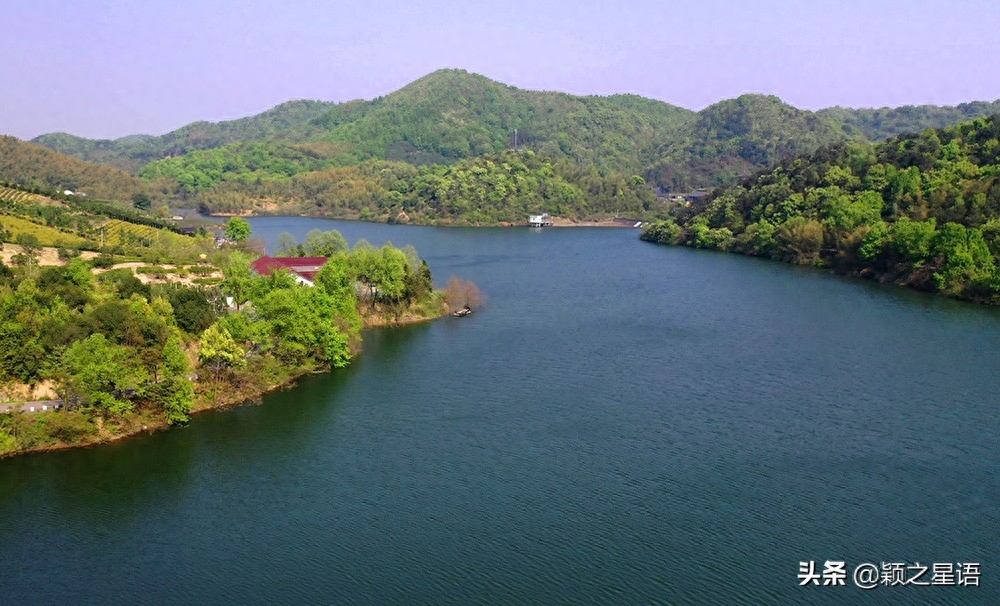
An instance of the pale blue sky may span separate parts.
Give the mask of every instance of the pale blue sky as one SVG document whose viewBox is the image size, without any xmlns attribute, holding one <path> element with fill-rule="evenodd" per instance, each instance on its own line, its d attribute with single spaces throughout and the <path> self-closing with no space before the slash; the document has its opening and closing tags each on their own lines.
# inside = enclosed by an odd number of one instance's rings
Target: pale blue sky
<svg viewBox="0 0 1000 606">
<path fill-rule="evenodd" d="M 460 68 L 523 88 L 565 91 L 576 94 L 634 93 L 693 109 L 747 92 L 773 93 L 795 106 L 809 110 L 835 105 L 858 107 L 932 103 L 947 104 L 1000 98 L 1000 3 L 996 0 L 680 0 L 448 2 L 433 0 L 280 0 L 8 0 L 1 11 L 4 23 L 0 61 L 0 132 L 28 139 L 47 132 L 64 131 L 88 137 L 115 137 L 137 133 L 161 134 L 196 120 L 221 120 L 247 116 L 293 98 L 338 101 L 384 95 L 438 68 Z"/>
</svg>

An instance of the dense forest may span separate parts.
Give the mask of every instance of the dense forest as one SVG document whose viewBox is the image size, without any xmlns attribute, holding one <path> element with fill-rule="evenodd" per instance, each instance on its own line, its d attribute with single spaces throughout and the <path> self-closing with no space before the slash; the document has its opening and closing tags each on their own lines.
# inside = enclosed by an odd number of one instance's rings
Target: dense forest
<svg viewBox="0 0 1000 606">
<path fill-rule="evenodd" d="M 982 302 L 1000 303 L 1000 115 L 895 138 L 880 144 L 840 143 L 826 146 L 811 154 L 786 160 L 745 180 L 736 187 L 720 190 L 679 213 L 676 220 L 659 221 L 644 232 L 644 240 L 731 251 L 818 266 Z"/>
<path fill-rule="evenodd" d="M 740 178 L 782 159 L 810 152 L 825 144 L 840 141 L 864 139 L 861 135 L 843 124 L 811 112 L 799 110 L 783 102 L 775 96 L 745 95 L 738 98 L 717 103 L 699 112 L 696 119 L 682 129 L 678 136 L 666 142 L 656 153 L 657 159 L 644 171 L 648 180 L 669 191 L 687 191 L 733 184 Z"/>
<path fill-rule="evenodd" d="M 228 193 L 240 189 L 234 181 L 253 191 L 259 183 L 286 179 L 296 175 L 375 161 L 401 162 L 415 166 L 449 165 L 513 149 L 516 129 L 518 146 L 560 163 L 565 162 L 606 175 L 639 176 L 660 192 L 681 192 L 734 184 L 738 179 L 776 162 L 836 141 L 880 141 L 886 137 L 945 125 L 998 112 L 998 103 L 967 103 L 954 108 L 927 106 L 871 110 L 836 108 L 814 112 L 798 110 L 773 97 L 752 94 L 721 102 L 697 112 L 633 95 L 587 96 L 523 90 L 459 70 L 438 70 L 391 94 L 368 101 L 329 103 L 314 101 L 289 102 L 258 115 L 217 124 L 198 122 L 161 136 L 133 136 L 113 141 L 92 141 L 61 133 L 39 137 L 35 141 L 67 154 L 136 172 L 161 184 L 173 183 L 175 196 L 184 199 L 226 180 Z M 7 181 L 22 181 L 17 174 L 8 174 Z"/>
<path fill-rule="evenodd" d="M 817 112 L 818 116 L 840 122 L 859 131 L 871 142 L 880 142 L 897 135 L 922 132 L 932 128 L 942 128 L 973 119 L 1000 113 L 1000 99 L 991 103 L 979 101 L 964 103 L 954 106 L 936 106 L 930 105 L 856 109 L 837 107 L 824 109 Z"/>
<path fill-rule="evenodd" d="M 587 169 L 565 161 L 556 162 L 529 151 L 517 152 L 512 150 L 446 165 L 415 166 L 399 162 L 369 161 L 356 165 L 299 174 L 289 179 L 260 179 L 250 182 L 240 179 L 228 179 L 192 196 L 202 209 L 210 212 L 237 213 L 249 210 L 260 212 L 293 212 L 298 214 L 383 221 L 473 225 L 489 225 L 524 222 L 528 214 L 543 212 L 572 219 L 617 216 L 651 217 L 664 214 L 663 206 L 640 176 L 602 173 L 593 167 Z"/>
</svg>

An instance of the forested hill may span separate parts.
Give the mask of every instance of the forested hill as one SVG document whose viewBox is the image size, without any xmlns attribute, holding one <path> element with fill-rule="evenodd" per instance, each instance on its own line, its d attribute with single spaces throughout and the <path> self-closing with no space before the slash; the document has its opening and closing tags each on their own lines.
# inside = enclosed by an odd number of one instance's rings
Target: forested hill
<svg viewBox="0 0 1000 606">
<path fill-rule="evenodd" d="M 199 122 L 158 137 L 142 136 L 113 140 L 93 141 L 60 133 L 40 136 L 34 141 L 81 158 L 135 171 L 152 161 L 239 143 L 266 141 L 293 144 L 317 141 L 335 143 L 329 156 L 342 166 L 370 159 L 385 159 L 418 164 L 447 163 L 513 148 L 515 128 L 518 132 L 518 143 L 544 155 L 608 169 L 638 173 L 648 162 L 657 143 L 695 115 L 692 111 L 632 95 L 578 97 L 563 93 L 527 91 L 459 70 L 441 70 L 428 75 L 385 97 L 337 104 L 312 101 L 289 102 L 257 116 L 216 124 Z"/>
<path fill-rule="evenodd" d="M 185 193 L 233 180 L 234 172 L 267 181 L 336 166 L 349 166 L 376 159 L 417 165 L 448 164 L 497 153 L 513 147 L 516 129 L 518 146 L 557 161 L 566 161 L 607 174 L 642 175 L 650 186 L 676 192 L 734 184 L 741 177 L 792 155 L 808 152 L 825 143 L 880 137 L 911 127 L 946 126 L 965 118 L 987 115 L 993 105 L 975 102 L 954 108 L 902 108 L 898 110 L 850 110 L 839 108 L 814 112 L 799 110 L 769 96 L 748 95 L 714 104 L 699 113 L 635 95 L 576 96 L 563 93 L 524 90 L 459 70 L 438 70 L 386 96 L 369 101 L 334 103 L 295 100 L 255 116 L 219 123 L 198 122 L 162 136 L 134 136 L 112 141 L 94 141 L 63 134 L 44 135 L 35 141 L 67 154 L 151 176 L 167 176 L 180 180 Z"/>
<path fill-rule="evenodd" d="M 135 135 L 113 140 L 92 140 L 65 133 L 45 134 L 31 141 L 68 155 L 134 172 L 150 162 L 164 158 L 181 155 L 192 151 L 216 148 L 234 142 L 270 139 L 289 140 L 304 140 L 321 133 L 321 129 L 310 121 L 327 112 L 337 104 L 314 101 L 292 101 L 280 105 L 260 114 L 246 118 L 216 123 L 196 122 L 161 136 Z"/>
<path fill-rule="evenodd" d="M 743 95 L 738 98 L 717 103 L 699 112 L 695 120 L 683 127 L 677 137 L 666 140 L 654 154 L 658 159 L 646 170 L 646 179 L 670 191 L 688 191 L 701 188 L 712 188 L 735 183 L 738 179 L 785 158 L 810 152 L 827 143 L 864 138 L 858 132 L 836 121 L 811 112 L 799 110 L 782 102 L 777 96 Z"/>
<path fill-rule="evenodd" d="M 385 97 L 372 102 L 369 110 L 355 120 L 345 121 L 338 110 L 333 110 L 319 122 L 331 119 L 328 140 L 349 142 L 354 154 L 362 159 L 375 158 L 406 161 L 414 164 L 444 163 L 501 151 L 513 147 L 513 130 L 518 129 L 518 144 L 542 155 L 608 170 L 638 172 L 650 156 L 658 140 L 674 132 L 695 114 L 689 110 L 632 95 L 603 97 L 523 90 L 459 70 L 441 70 L 424 77 Z"/>
<path fill-rule="evenodd" d="M 739 186 L 719 191 L 680 214 L 677 223 L 666 221 L 654 224 L 642 236 L 647 240 L 717 249 L 769 257 L 794 263 L 821 266 L 972 300 L 1000 303 L 1000 115 L 888 140 L 880 144 L 854 143 L 829 145 L 812 154 L 785 161 L 744 181 Z"/>
<path fill-rule="evenodd" d="M 47 193 L 69 190 L 83 193 L 92 198 L 119 200 L 129 200 L 137 194 L 143 194 L 154 200 L 160 200 L 175 186 L 172 182 L 159 179 L 143 180 L 134 175 L 112 167 L 87 162 L 34 143 L 25 142 L 13 137 L 0 136 L 0 182 L 15 184 L 25 188 Z"/>
<path fill-rule="evenodd" d="M 1000 113 L 1000 99 L 991 103 L 979 101 L 960 104 L 956 106 L 936 106 L 932 105 L 853 109 L 849 108 L 837 107 L 820 110 L 817 114 L 823 118 L 841 122 L 860 131 L 871 141 L 880 142 L 897 135 L 920 132 L 932 128 L 945 128 L 964 121 Z"/>
</svg>

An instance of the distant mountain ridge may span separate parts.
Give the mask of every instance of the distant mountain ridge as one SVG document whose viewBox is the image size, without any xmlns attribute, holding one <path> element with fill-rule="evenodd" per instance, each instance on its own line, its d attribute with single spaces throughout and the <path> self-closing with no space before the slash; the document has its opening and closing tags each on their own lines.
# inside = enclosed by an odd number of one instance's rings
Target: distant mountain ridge
<svg viewBox="0 0 1000 606">
<path fill-rule="evenodd" d="M 859 130 L 872 142 L 880 142 L 898 135 L 919 133 L 929 129 L 939 129 L 977 118 L 1000 114 L 1000 99 L 992 102 L 976 101 L 960 104 L 956 106 L 941 106 L 929 105 L 855 109 L 839 107 L 826 108 L 818 111 L 818 115 L 842 122 Z"/>
<path fill-rule="evenodd" d="M 725 185 L 775 162 L 838 141 L 875 140 L 1000 112 L 1000 103 L 971 102 L 950 109 L 931 106 L 855 110 L 837 107 L 811 112 L 794 108 L 774 96 L 748 95 L 720 102 L 697 112 L 634 95 L 576 96 L 565 93 L 524 90 L 460 70 L 437 70 L 384 97 L 346 102 L 290 101 L 255 116 L 217 123 L 197 122 L 161 136 L 133 136 L 115 140 L 89 140 L 62 133 L 43 135 L 36 142 L 66 154 L 149 176 L 162 175 L 208 187 L 228 179 L 227 167 L 262 178 L 284 178 L 321 167 L 353 165 L 371 159 L 397 161 L 418 165 L 452 162 L 494 154 L 513 147 L 516 128 L 518 145 L 555 160 L 565 160 L 606 173 L 618 172 L 643 176 L 649 184 L 672 192 Z M 252 149 L 253 163 L 246 167 L 247 149 Z M 270 174 L 272 163 L 282 168 Z"/>
<path fill-rule="evenodd" d="M 145 180 L 125 171 L 109 166 L 88 162 L 35 143 L 27 142 L 8 136 L 0 136 L 0 181 L 47 193 L 70 191 L 83 193 L 92 198 L 123 200 L 130 200 L 134 195 L 142 193 L 157 201 L 163 200 L 173 184 L 159 180 Z"/>
<path fill-rule="evenodd" d="M 233 142 L 264 140 L 270 138 L 288 139 L 305 138 L 320 131 L 309 124 L 311 120 L 321 115 L 337 104 L 317 101 L 289 101 L 259 114 L 245 118 L 215 123 L 203 121 L 193 123 L 161 136 L 145 135 L 131 135 L 117 139 L 88 139 L 65 133 L 52 133 L 39 136 L 31 141 L 68 155 L 92 162 L 108 165 L 135 173 L 150 162 L 198 150 L 217 148 Z"/>
</svg>

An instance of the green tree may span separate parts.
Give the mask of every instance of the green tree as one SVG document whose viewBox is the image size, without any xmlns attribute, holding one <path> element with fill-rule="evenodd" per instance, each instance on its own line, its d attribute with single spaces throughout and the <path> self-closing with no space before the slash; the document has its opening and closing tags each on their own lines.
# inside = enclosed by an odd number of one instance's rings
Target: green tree
<svg viewBox="0 0 1000 606">
<path fill-rule="evenodd" d="M 293 287 L 273 290 L 254 304 L 261 316 L 266 318 L 271 327 L 275 354 L 286 362 L 300 364 L 311 358 L 333 367 L 345 366 L 350 359 L 350 349 L 347 337 L 334 322 L 335 303 L 325 289 Z"/>
<path fill-rule="evenodd" d="M 151 207 L 152 202 L 148 195 L 142 192 L 137 192 L 132 198 L 133 207 L 139 210 L 148 211 Z"/>
<path fill-rule="evenodd" d="M 927 221 L 913 221 L 906 217 L 901 217 L 892 227 L 888 244 L 890 248 L 901 255 L 910 262 L 917 263 L 922 262 L 930 256 L 931 245 L 936 231 L 936 221 L 932 218 Z"/>
<path fill-rule="evenodd" d="M 41 249 L 41 245 L 39 240 L 34 234 L 20 233 L 15 237 L 15 243 L 19 245 L 23 252 L 11 259 L 17 265 L 34 266 L 37 262 L 36 258 Z"/>
<path fill-rule="evenodd" d="M 288 232 L 282 232 L 278 237 L 278 241 L 274 256 L 283 257 L 287 257 L 304 256 L 302 250 L 294 236 Z"/>
<path fill-rule="evenodd" d="M 179 327 L 190 334 L 199 334 L 215 322 L 216 316 L 211 304 L 202 289 L 178 285 L 173 285 L 166 289 L 166 295 L 172 309 L 172 313 Z"/>
<path fill-rule="evenodd" d="M 87 338 L 73 343 L 63 353 L 60 366 L 54 374 L 64 400 L 69 403 L 80 397 L 84 405 L 92 406 L 105 414 L 120 416 L 130 413 L 133 409 L 128 393 L 139 389 L 148 378 L 148 374 L 139 364 L 131 348 L 111 343 L 101 334 L 94 334 Z"/>
<path fill-rule="evenodd" d="M 946 223 L 938 231 L 932 241 L 931 250 L 941 269 L 933 275 L 939 290 L 949 295 L 974 297 L 986 295 L 992 290 L 991 284 L 996 267 L 995 261 L 980 231 L 974 228 L 967 228 L 957 223 Z"/>
<path fill-rule="evenodd" d="M 259 285 L 259 278 L 251 267 L 250 259 L 246 254 L 239 251 L 233 251 L 230 255 L 228 264 L 223 270 L 223 279 L 221 286 L 224 293 L 233 298 L 233 304 L 238 312 L 251 298 Z"/>
<path fill-rule="evenodd" d="M 198 356 L 201 363 L 214 372 L 217 378 L 223 370 L 234 368 L 243 368 L 246 364 L 246 351 L 233 338 L 230 332 L 216 323 L 207 329 L 202 335 L 199 342 L 200 347 Z"/>
<path fill-rule="evenodd" d="M 318 256 L 329 257 L 338 252 L 349 250 L 346 241 L 339 231 L 331 230 L 323 232 L 318 229 L 313 229 L 308 232 L 301 246 L 303 256 Z"/>
<path fill-rule="evenodd" d="M 351 253 L 339 252 L 329 258 L 316 277 L 315 285 L 330 295 L 334 322 L 338 323 L 342 329 L 352 342 L 359 341 L 362 321 L 358 308 L 358 297 L 356 288 L 357 276 Z"/>
<path fill-rule="evenodd" d="M 789 219 L 779 226 L 776 236 L 788 260 L 798 264 L 814 264 L 818 262 L 823 242 L 823 226 L 819 221 L 807 219 L 801 216 L 797 216 Z"/>
<path fill-rule="evenodd" d="M 162 356 L 164 375 L 168 377 L 179 377 L 187 375 L 191 370 L 191 364 L 184 352 L 182 340 L 175 330 L 170 336 L 163 347 Z"/>
<path fill-rule="evenodd" d="M 235 242 L 242 243 L 246 242 L 250 237 L 252 233 L 252 229 L 248 221 L 241 217 L 234 216 L 230 218 L 226 224 L 225 231 L 226 238 Z"/>
<path fill-rule="evenodd" d="M 193 407 L 195 394 L 193 384 L 189 381 L 182 378 L 173 379 L 168 385 L 169 389 L 161 401 L 162 407 L 169 424 L 174 425 L 186 423 L 189 419 L 189 414 Z"/>
</svg>

